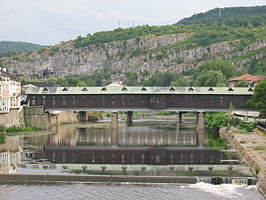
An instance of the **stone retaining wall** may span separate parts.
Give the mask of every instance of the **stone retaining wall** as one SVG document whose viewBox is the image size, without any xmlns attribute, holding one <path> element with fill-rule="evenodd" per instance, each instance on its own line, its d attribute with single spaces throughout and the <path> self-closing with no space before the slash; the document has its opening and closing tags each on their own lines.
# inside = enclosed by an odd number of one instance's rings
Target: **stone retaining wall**
<svg viewBox="0 0 266 200">
<path fill-rule="evenodd" d="M 257 186 L 264 196 L 266 197 L 266 165 L 265 154 L 259 154 L 259 152 L 255 153 L 257 152 L 253 150 L 249 147 L 254 147 L 255 143 L 252 139 L 252 134 L 236 134 L 234 133 L 234 129 L 221 128 L 219 131 L 220 136 L 227 139 L 231 144 L 240 154 L 247 164 L 252 169 L 255 174 L 258 173 L 257 175 L 258 177 L 258 181 Z M 265 136 L 260 136 L 256 135 L 257 139 L 261 139 L 262 142 L 265 138 Z M 259 174 L 258 172 L 259 169 Z"/>
</svg>

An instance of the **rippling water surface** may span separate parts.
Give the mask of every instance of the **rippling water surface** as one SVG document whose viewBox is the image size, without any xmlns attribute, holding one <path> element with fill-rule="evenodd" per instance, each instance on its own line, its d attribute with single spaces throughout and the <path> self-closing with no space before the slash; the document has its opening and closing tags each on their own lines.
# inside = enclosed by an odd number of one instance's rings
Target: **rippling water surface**
<svg viewBox="0 0 266 200">
<path fill-rule="evenodd" d="M 0 200 L 32 200 L 30 199 L 39 200 L 64 200 L 103 199 L 117 199 L 115 200 L 124 199 L 130 200 L 141 199 L 149 199 L 154 200 L 158 199 L 173 200 L 171 199 L 180 200 L 252 200 L 262 200 L 264 199 L 255 186 L 238 186 L 226 184 L 224 185 L 212 185 L 204 183 L 199 183 L 191 185 L 152 185 L 148 186 L 138 185 L 89 185 L 85 184 L 39 185 L 0 185 Z"/>
</svg>

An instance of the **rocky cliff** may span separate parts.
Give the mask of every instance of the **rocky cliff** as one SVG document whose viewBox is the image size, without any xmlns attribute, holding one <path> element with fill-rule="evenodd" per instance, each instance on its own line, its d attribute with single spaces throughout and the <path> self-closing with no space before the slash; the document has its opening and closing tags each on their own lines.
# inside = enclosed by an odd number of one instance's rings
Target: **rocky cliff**
<svg viewBox="0 0 266 200">
<path fill-rule="evenodd" d="M 259 58 L 265 56 L 266 39 L 259 39 L 246 43 L 243 45 L 240 40 L 230 40 L 219 42 L 214 42 L 208 45 L 198 45 L 191 42 L 195 36 L 195 31 L 188 33 L 166 34 L 159 36 L 147 36 L 121 41 L 114 41 L 105 43 L 88 45 L 84 47 L 75 48 L 75 41 L 64 42 L 52 47 L 42 50 L 31 52 L 26 52 L 19 55 L 2 59 L 2 61 L 8 69 L 9 73 L 19 77 L 25 77 L 30 79 L 43 78 L 44 72 L 50 72 L 56 77 L 89 75 L 104 70 L 108 72 L 121 73 L 129 71 L 135 72 L 140 76 L 146 69 L 150 75 L 156 71 L 170 71 L 178 73 L 196 68 L 203 62 L 213 59 L 231 59 L 239 68 L 247 66 L 252 58 Z"/>
</svg>

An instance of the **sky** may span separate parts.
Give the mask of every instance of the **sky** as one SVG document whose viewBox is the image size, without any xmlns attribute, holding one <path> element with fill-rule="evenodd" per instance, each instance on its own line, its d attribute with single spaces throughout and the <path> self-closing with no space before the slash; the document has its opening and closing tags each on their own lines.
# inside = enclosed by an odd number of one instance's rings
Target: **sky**
<svg viewBox="0 0 266 200">
<path fill-rule="evenodd" d="M 189 17 L 194 14 L 207 11 L 210 9 L 237 6 L 247 6 L 266 5 L 266 0 L 0 0 L 0 40 L 19 41 L 28 42 L 45 45 L 51 45 L 76 38 L 82 36 L 99 31 L 111 30 L 120 27 L 129 27 L 146 24 L 153 25 L 163 25 L 175 23 L 185 17 Z"/>
</svg>

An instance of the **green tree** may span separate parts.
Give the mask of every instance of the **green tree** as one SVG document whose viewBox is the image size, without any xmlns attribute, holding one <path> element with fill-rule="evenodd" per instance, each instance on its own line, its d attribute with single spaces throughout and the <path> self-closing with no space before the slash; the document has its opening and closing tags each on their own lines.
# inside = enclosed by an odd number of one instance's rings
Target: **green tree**
<svg viewBox="0 0 266 200">
<path fill-rule="evenodd" d="M 208 86 L 219 87 L 226 86 L 227 82 L 227 81 L 224 75 L 219 71 L 210 70 L 205 73 L 201 73 L 197 78 L 195 81 L 195 85 L 198 86 Z"/>
<path fill-rule="evenodd" d="M 171 82 L 170 85 L 173 86 L 189 86 L 190 84 L 190 82 L 186 79 L 183 77 L 178 77 L 178 78 Z"/>
<path fill-rule="evenodd" d="M 261 81 L 255 86 L 254 93 L 252 97 L 249 101 L 249 103 L 252 107 L 261 112 L 261 114 L 265 116 L 266 114 L 266 80 L 262 80 L 264 81 Z"/>
<path fill-rule="evenodd" d="M 199 69 L 200 73 L 205 72 L 211 70 L 218 71 L 222 72 L 222 73 L 228 80 L 231 77 L 235 76 L 237 71 L 235 67 L 232 63 L 231 61 L 225 60 L 216 60 L 208 62 L 207 62 L 201 65 Z"/>
</svg>

